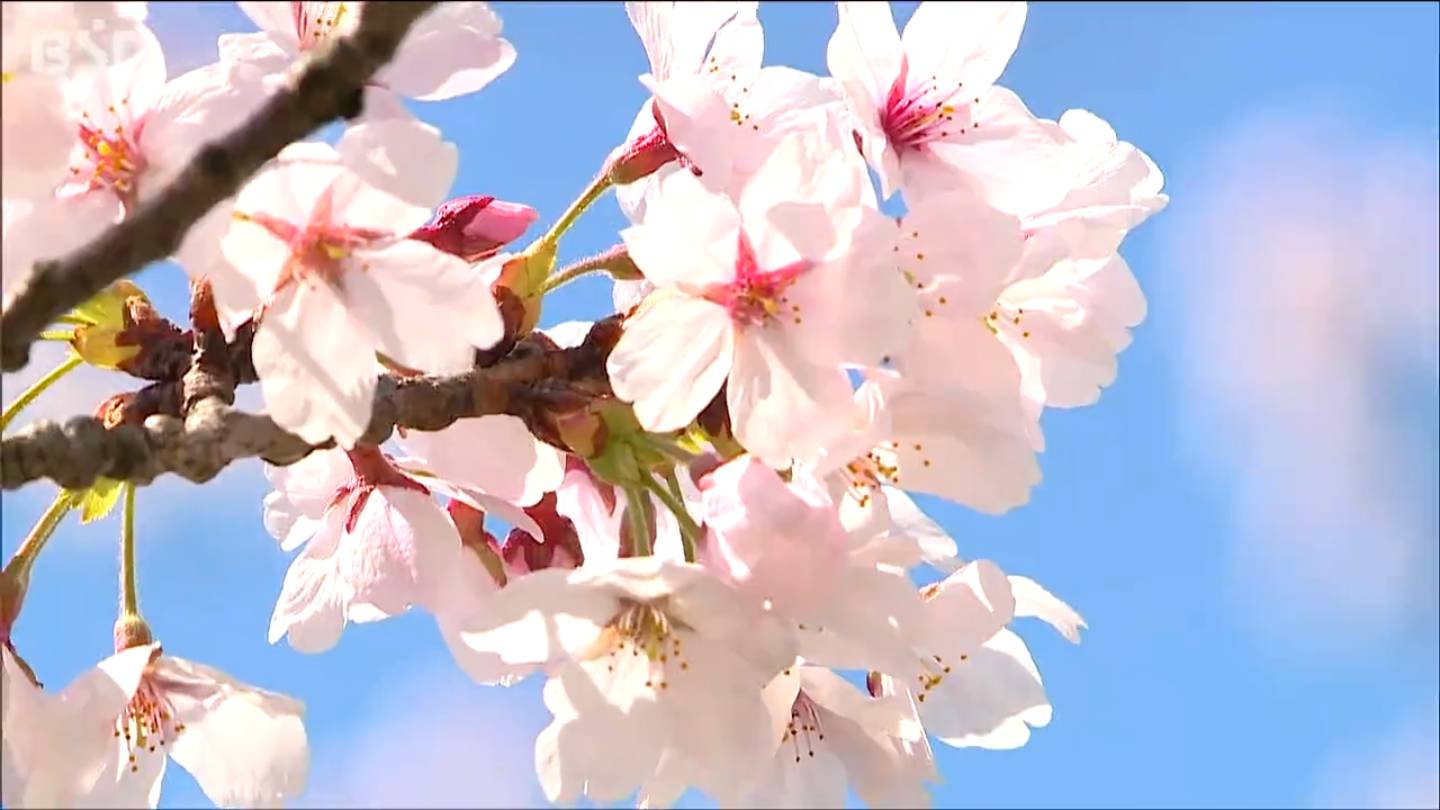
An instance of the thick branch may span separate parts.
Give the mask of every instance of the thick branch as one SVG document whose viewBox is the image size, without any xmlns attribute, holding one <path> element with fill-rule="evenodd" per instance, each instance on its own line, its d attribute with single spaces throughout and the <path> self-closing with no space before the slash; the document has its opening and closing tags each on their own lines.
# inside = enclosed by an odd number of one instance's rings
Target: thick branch
<svg viewBox="0 0 1440 810">
<path fill-rule="evenodd" d="M 294 463 L 316 448 L 280 428 L 267 417 L 235 411 L 218 395 L 196 399 L 183 419 L 163 414 L 150 416 L 143 425 L 123 424 L 107 430 L 100 418 L 75 416 L 63 425 L 48 421 L 37 422 L 5 440 L 0 448 L 0 484 L 7 490 L 44 477 L 70 490 L 89 486 L 99 476 L 144 484 L 169 471 L 197 483 L 209 480 L 233 460 L 256 456 L 279 466 Z M 619 333 L 617 317 L 598 322 L 581 345 L 560 350 L 539 334 L 522 339 L 504 359 L 466 374 L 448 377 L 381 378 L 364 442 L 381 443 L 398 427 L 432 431 L 442 429 L 458 419 L 493 414 L 511 414 L 536 424 L 559 386 L 596 393 L 605 389 L 605 360 Z"/>
<path fill-rule="evenodd" d="M 365 83 L 391 58 L 413 22 L 434 4 L 427 2 L 376 2 L 366 4 L 357 29 L 308 65 L 294 84 L 275 93 L 245 124 L 202 148 L 179 176 L 127 218 L 63 259 L 39 262 L 0 319 L 0 369 L 13 372 L 28 363 L 30 345 L 51 321 L 114 281 L 172 254 L 189 228 L 215 205 L 234 194 L 243 182 L 290 143 L 299 140 L 334 118 L 356 115 Z"/>
</svg>

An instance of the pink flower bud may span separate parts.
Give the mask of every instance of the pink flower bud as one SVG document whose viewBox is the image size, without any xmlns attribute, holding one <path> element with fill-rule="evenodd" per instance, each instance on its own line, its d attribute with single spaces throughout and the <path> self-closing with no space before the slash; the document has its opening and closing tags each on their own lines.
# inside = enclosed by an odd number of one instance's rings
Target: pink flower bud
<svg viewBox="0 0 1440 810">
<path fill-rule="evenodd" d="M 494 254 L 500 247 L 521 236 L 538 217 L 537 211 L 526 205 L 499 200 L 489 196 L 472 195 L 448 200 L 439 207 L 433 220 L 410 234 L 410 238 L 427 242 L 438 249 L 472 262 Z"/>
<path fill-rule="evenodd" d="M 608 170 L 611 181 L 617 185 L 625 185 L 651 175 L 661 167 L 677 160 L 681 157 L 661 127 L 656 128 L 621 147 L 611 159 Z"/>
</svg>

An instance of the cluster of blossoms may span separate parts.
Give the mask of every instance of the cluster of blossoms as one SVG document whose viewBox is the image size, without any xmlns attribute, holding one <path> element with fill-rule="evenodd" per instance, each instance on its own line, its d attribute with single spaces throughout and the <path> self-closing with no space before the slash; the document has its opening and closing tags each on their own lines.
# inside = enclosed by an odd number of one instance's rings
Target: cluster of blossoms
<svg viewBox="0 0 1440 810">
<path fill-rule="evenodd" d="M 650 60 L 634 127 L 572 210 L 525 250 L 505 251 L 537 217 L 532 208 L 476 195 L 450 199 L 459 152 L 406 104 L 474 93 L 512 65 L 515 54 L 485 3 L 443 3 L 416 23 L 335 143 L 293 143 L 190 231 L 174 258 L 212 297 L 223 334 L 245 340 L 269 418 L 317 448 L 292 466 L 269 466 L 263 525 L 294 556 L 270 620 L 270 639 L 312 654 L 334 647 L 348 624 L 379 621 L 418 607 L 432 614 L 457 664 L 479 684 L 506 685 L 538 675 L 552 721 L 534 743 L 538 780 L 552 802 L 626 800 L 664 807 L 695 788 L 725 806 L 840 806 L 851 789 L 869 805 L 923 806 L 936 773 L 929 744 L 1014 749 L 1052 717 L 1038 668 L 1011 623 L 1034 616 L 1078 642 L 1081 616 L 1037 583 L 961 552 L 907 493 L 935 495 L 991 515 L 1022 505 L 1038 481 L 1042 409 L 1091 404 L 1108 383 L 1146 303 L 1117 248 L 1129 230 L 1166 204 L 1159 169 L 1091 112 L 1040 119 L 997 81 L 1021 37 L 1024 3 L 922 2 L 901 33 L 886 3 L 840 3 L 824 76 L 764 64 L 756 2 L 635 2 L 625 8 Z M 246 118 L 366 12 L 360 3 L 240 3 L 261 32 L 221 37 L 218 62 L 170 79 L 140 3 L 5 5 L 5 48 L 29 26 L 88 25 L 93 14 L 140 32 L 138 53 L 62 81 L 5 64 L 5 274 L 10 278 L 128 216 L 183 168 L 206 141 Z M 27 542 L 0 583 L 0 637 L 4 642 L 4 804 L 156 804 L 166 749 L 218 804 L 269 804 L 299 795 L 309 758 L 298 703 L 162 652 L 128 590 L 111 657 L 58 695 L 43 691 L 8 639 L 33 554 Z M 544 294 L 591 269 L 613 275 L 618 338 L 609 341 L 602 384 L 552 386 L 550 409 L 465 417 L 434 431 L 403 428 L 382 445 L 365 441 L 378 391 L 388 379 L 465 374 L 501 359 L 522 337 L 558 349 L 596 341 L 601 323 L 538 328 Z M 557 243 L 577 215 L 610 187 L 630 223 L 612 250 L 567 270 L 554 268 Z M 101 353 L 81 323 L 70 338 L 86 361 Z M 63 493 L 58 514 L 104 495 Z"/>
</svg>

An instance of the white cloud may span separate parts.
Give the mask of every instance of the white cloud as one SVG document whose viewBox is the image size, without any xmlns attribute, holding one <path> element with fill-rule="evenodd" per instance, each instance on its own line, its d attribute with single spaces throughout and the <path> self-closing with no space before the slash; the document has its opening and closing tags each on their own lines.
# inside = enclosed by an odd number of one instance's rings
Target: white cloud
<svg viewBox="0 0 1440 810">
<path fill-rule="evenodd" d="M 1322 769 L 1310 803 L 1316 807 L 1359 808 L 1434 808 L 1440 805 L 1440 721 L 1440 702 L 1433 702 L 1394 726 L 1371 738 L 1353 740 L 1332 753 Z"/>
<path fill-rule="evenodd" d="M 1440 320 L 1437 283 L 1437 167 L 1433 145 L 1383 142 L 1358 135 L 1344 117 L 1284 114 L 1256 120 L 1236 129 L 1202 163 L 1191 184 L 1175 180 L 1173 258 L 1158 285 L 1186 310 L 1172 314 L 1183 334 L 1178 376 L 1183 423 L 1194 450 L 1233 495 L 1233 593 L 1251 625 L 1287 642 L 1348 648 L 1373 644 L 1436 622 L 1436 405 Z"/>
<path fill-rule="evenodd" d="M 429 807 L 532 807 L 546 804 L 534 771 L 533 742 L 548 720 L 534 682 L 508 689 L 476 686 L 451 665 L 412 672 L 398 678 L 380 693 L 386 697 L 373 713 L 358 718 L 354 726 L 313 741 L 311 783 L 300 804 L 304 806 Z"/>
</svg>

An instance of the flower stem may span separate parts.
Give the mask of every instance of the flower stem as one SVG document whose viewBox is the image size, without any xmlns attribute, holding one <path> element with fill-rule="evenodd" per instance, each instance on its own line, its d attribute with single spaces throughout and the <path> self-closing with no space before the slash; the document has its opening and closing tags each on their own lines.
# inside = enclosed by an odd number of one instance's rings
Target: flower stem
<svg viewBox="0 0 1440 810">
<path fill-rule="evenodd" d="M 551 274 L 540 286 L 539 293 L 542 295 L 580 277 L 593 273 L 605 272 L 610 273 L 618 278 L 636 278 L 638 273 L 623 244 L 615 248 L 575 262 Z"/>
<path fill-rule="evenodd" d="M 679 524 L 684 555 L 687 562 L 696 562 L 696 544 L 700 535 L 700 530 L 683 503 L 683 499 L 678 494 L 679 488 L 672 469 L 667 475 L 675 494 L 663 487 L 651 477 L 647 476 L 642 479 L 645 487 L 671 511 Z"/>
<path fill-rule="evenodd" d="M 64 517 L 78 504 L 79 498 L 68 490 L 61 490 L 22 542 L 20 546 L 0 574 L 8 578 L 16 577 L 27 578 L 32 565 Z"/>
<path fill-rule="evenodd" d="M 631 537 L 631 557 L 651 556 L 652 552 L 649 539 L 650 526 L 648 518 L 645 512 L 646 498 L 644 491 L 634 486 L 627 486 L 622 488 L 626 498 L 626 518 Z"/>
<path fill-rule="evenodd" d="M 121 615 L 139 616 L 138 595 L 136 582 L 135 539 L 134 519 L 135 513 L 136 487 L 133 483 L 125 483 L 121 544 Z"/>
<path fill-rule="evenodd" d="M 613 184 L 607 172 L 603 172 L 594 178 L 591 182 L 563 213 L 542 237 L 525 252 L 533 254 L 537 246 L 546 246 L 552 252 L 562 235 L 569 230 L 584 211 L 600 197 Z"/>
<path fill-rule="evenodd" d="M 4 429 L 18 413 L 31 403 L 42 393 L 66 374 L 80 365 L 84 361 L 78 354 L 71 354 L 59 365 L 39 379 L 28 388 L 0 414 L 0 430 Z"/>
</svg>

